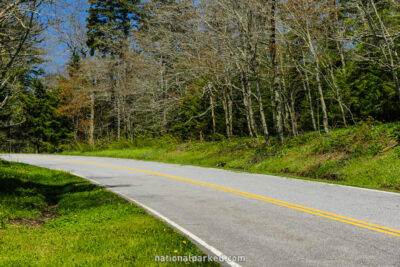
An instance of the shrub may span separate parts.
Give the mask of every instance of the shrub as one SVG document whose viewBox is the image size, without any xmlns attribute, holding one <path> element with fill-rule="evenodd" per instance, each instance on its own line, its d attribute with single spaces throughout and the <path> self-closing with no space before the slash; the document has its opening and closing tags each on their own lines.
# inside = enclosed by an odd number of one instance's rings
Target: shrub
<svg viewBox="0 0 400 267">
<path fill-rule="evenodd" d="M 1 204 L 0 207 L 0 229 L 4 229 L 5 228 L 9 218 L 8 214 L 4 209 L 3 211 Z"/>
<path fill-rule="evenodd" d="M 394 152 L 397 156 L 399 159 L 400 157 L 400 147 L 398 146 L 399 147 L 395 147 Z"/>
<path fill-rule="evenodd" d="M 395 127 L 394 130 L 393 128 L 390 134 L 389 132 L 389 137 L 395 138 L 394 139 L 398 142 L 400 142 L 400 126 Z"/>
</svg>

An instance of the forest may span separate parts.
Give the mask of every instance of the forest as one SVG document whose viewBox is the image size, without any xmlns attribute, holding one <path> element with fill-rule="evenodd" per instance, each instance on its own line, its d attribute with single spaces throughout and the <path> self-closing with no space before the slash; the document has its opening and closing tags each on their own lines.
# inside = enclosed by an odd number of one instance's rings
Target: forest
<svg viewBox="0 0 400 267">
<path fill-rule="evenodd" d="M 400 2 L 396 0 L 130 0 L 111 1 L 103 0 L 1 0 L 0 5 L 0 150 L 10 152 L 53 152 L 76 149 L 78 143 L 93 147 L 120 140 L 130 140 L 168 136 L 180 141 L 230 140 L 235 137 L 261 137 L 266 144 L 286 143 L 288 139 L 310 132 L 328 133 L 333 130 L 359 124 L 366 121 L 394 122 L 400 119 Z M 51 42 L 64 45 L 69 59 L 62 71 L 43 69 L 47 53 L 45 43 L 51 34 Z"/>
</svg>

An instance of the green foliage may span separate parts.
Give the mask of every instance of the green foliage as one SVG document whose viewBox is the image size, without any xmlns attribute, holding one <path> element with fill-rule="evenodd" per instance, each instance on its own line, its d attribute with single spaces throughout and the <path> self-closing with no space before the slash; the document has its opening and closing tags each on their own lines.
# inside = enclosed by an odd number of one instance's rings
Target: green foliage
<svg viewBox="0 0 400 267">
<path fill-rule="evenodd" d="M 344 73 L 344 74 L 337 73 L 337 77 L 338 83 L 345 96 L 346 102 L 351 108 L 351 110 L 356 118 L 360 120 L 365 120 L 371 117 L 379 121 L 393 121 L 400 116 L 400 108 L 398 104 L 398 93 L 393 83 L 389 82 L 391 78 L 390 74 L 378 66 L 353 63 L 348 65 Z"/>
<path fill-rule="evenodd" d="M 87 44 L 91 51 L 91 55 L 93 55 L 97 49 L 102 54 L 120 55 L 122 49 L 125 45 L 126 40 L 134 27 L 134 22 L 140 18 L 137 16 L 139 0 L 122 0 L 118 1 L 98 0 L 89 0 L 90 6 L 88 13 L 87 24 L 88 31 L 87 33 L 88 39 Z"/>
<path fill-rule="evenodd" d="M 200 131 L 203 134 L 210 133 L 205 130 L 208 125 L 210 120 L 209 116 L 198 116 L 202 113 L 207 113 L 207 103 L 203 97 L 201 97 L 200 92 L 196 90 L 192 90 L 192 91 L 188 93 L 182 101 L 179 107 L 178 122 L 171 127 L 170 132 L 175 135 L 182 139 L 199 139 Z"/>
<path fill-rule="evenodd" d="M 312 142 L 312 148 L 313 153 L 321 154 L 335 152 L 345 153 L 349 157 L 356 157 L 370 155 L 375 155 L 377 154 L 390 143 L 390 137 L 384 129 L 380 127 L 380 125 L 371 121 L 359 122 L 359 126 L 346 129 L 339 129 L 319 139 L 319 142 Z"/>
<path fill-rule="evenodd" d="M 69 145 L 69 149 L 64 151 L 88 151 L 111 150 L 124 150 L 142 148 L 146 148 L 150 147 L 166 149 L 173 147 L 182 141 L 172 135 L 166 135 L 160 136 L 156 138 L 151 135 L 140 135 L 131 140 L 123 137 L 119 141 L 107 142 L 107 140 L 96 140 L 95 146 L 85 143 L 74 143 Z"/>
<path fill-rule="evenodd" d="M 17 120 L 21 122 L 9 128 L 8 134 L 9 138 L 13 139 L 17 142 L 24 142 L 18 147 L 19 152 L 23 151 L 28 152 L 41 152 L 45 151 L 50 152 L 54 152 L 59 150 L 59 146 L 66 142 L 69 135 L 69 122 L 64 118 L 56 114 L 55 110 L 59 103 L 58 104 L 57 91 L 47 89 L 39 79 L 33 79 L 25 91 L 21 91 L 18 97 L 18 106 L 21 110 L 17 113 L 21 117 Z M 2 150 L 7 150 L 4 146 Z"/>
<path fill-rule="evenodd" d="M 392 129 L 389 135 L 389 137 L 391 137 L 398 141 L 400 144 L 400 126 L 397 126 L 399 127 L 394 127 L 396 128 Z"/>
<path fill-rule="evenodd" d="M 10 215 L 8 213 L 5 209 L 4 210 L 0 204 L 0 229 L 2 229 L 6 228 L 6 226 L 9 220 Z"/>
<path fill-rule="evenodd" d="M 400 147 L 398 146 L 394 148 L 394 153 L 399 159 L 400 157 Z"/>
</svg>

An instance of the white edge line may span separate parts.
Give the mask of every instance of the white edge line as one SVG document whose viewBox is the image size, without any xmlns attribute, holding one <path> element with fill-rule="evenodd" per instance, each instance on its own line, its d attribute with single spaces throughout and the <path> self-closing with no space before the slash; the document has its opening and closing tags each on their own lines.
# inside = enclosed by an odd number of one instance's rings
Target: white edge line
<svg viewBox="0 0 400 267">
<path fill-rule="evenodd" d="M 233 267 L 242 267 L 237 262 L 229 261 L 229 257 L 224 254 L 220 251 L 214 247 L 210 245 L 200 238 L 191 232 L 155 210 L 136 200 L 122 193 L 117 191 L 113 191 L 106 188 L 105 189 L 117 194 L 127 200 L 145 209 L 149 213 L 158 218 L 163 220 L 169 225 L 188 237 L 206 249 L 214 254 L 221 259 L 223 259 L 223 263 L 227 264 Z M 69 172 L 74 175 L 85 179 L 103 188 L 105 187 L 101 183 L 85 176 L 74 172 Z"/>
</svg>

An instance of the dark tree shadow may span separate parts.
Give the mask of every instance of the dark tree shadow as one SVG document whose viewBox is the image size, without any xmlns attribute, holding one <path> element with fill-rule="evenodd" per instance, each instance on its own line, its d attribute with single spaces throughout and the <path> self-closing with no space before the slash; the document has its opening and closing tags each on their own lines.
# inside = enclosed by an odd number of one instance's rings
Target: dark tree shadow
<svg viewBox="0 0 400 267">
<path fill-rule="evenodd" d="M 48 205 L 52 205 L 57 204 L 62 197 L 62 195 L 67 193 L 86 192 L 94 191 L 98 186 L 90 184 L 84 181 L 80 182 L 70 182 L 65 184 L 59 185 L 51 185 L 28 181 L 24 181 L 17 178 L 8 178 L 0 177 L 0 195 L 4 196 L 7 195 L 22 196 L 25 194 L 21 192 L 31 191 L 36 194 L 40 194 L 44 196 L 45 200 Z"/>
<path fill-rule="evenodd" d="M 106 188 L 121 188 L 132 187 L 132 185 L 128 184 L 123 184 L 119 185 L 105 185 L 101 187 L 108 189 Z"/>
</svg>

